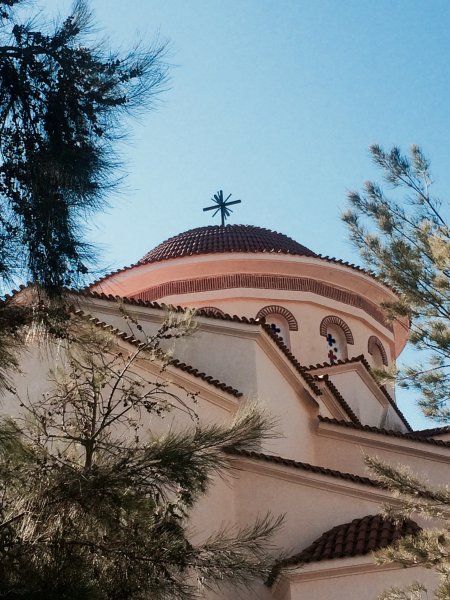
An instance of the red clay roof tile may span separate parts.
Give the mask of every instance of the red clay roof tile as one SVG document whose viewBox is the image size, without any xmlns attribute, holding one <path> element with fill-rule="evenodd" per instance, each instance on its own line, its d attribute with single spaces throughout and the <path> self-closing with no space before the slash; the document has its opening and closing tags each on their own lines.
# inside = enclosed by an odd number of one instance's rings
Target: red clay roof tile
<svg viewBox="0 0 450 600">
<path fill-rule="evenodd" d="M 275 455 L 252 451 L 236 450 L 226 450 L 227 454 L 240 456 L 251 459 L 278 464 L 285 466 L 303 470 L 322 475 L 338 478 L 360 484 L 378 488 L 384 488 L 381 483 L 368 477 L 357 475 L 319 466 L 290 459 Z"/>
<path fill-rule="evenodd" d="M 406 520 L 401 523 L 397 523 L 392 520 L 381 515 L 370 515 L 362 518 L 356 519 L 349 523 L 340 524 L 325 532 L 309 546 L 300 552 L 282 561 L 275 565 L 268 579 L 267 584 L 272 585 L 283 567 L 293 566 L 326 560 L 348 557 L 365 555 L 373 551 L 389 546 L 405 536 L 417 534 L 421 529 L 413 520 Z"/>
<path fill-rule="evenodd" d="M 440 435 L 448 433 L 450 433 L 450 425 L 446 425 L 446 426 L 437 427 L 420 430 L 415 431 L 414 433 L 423 437 L 431 437 L 436 435 Z"/>
<path fill-rule="evenodd" d="M 369 276 L 376 280 L 395 293 L 394 289 L 373 272 L 352 263 L 332 257 L 316 253 L 284 234 L 260 227 L 249 225 L 230 225 L 222 226 L 217 225 L 202 227 L 186 231 L 166 240 L 150 251 L 141 259 L 135 263 L 115 270 L 97 279 L 87 287 L 91 289 L 113 276 L 144 264 L 188 256 L 215 253 L 238 252 L 285 254 L 314 257 L 327 262 L 343 266 Z"/>
<path fill-rule="evenodd" d="M 359 425 L 361 424 L 360 420 L 346 401 L 342 395 L 330 379 L 328 375 L 323 375 L 321 376 L 315 376 L 313 381 L 323 381 L 325 385 L 333 396 L 343 409 L 352 422 Z"/>
<path fill-rule="evenodd" d="M 139 262 L 144 263 L 156 262 L 173 258 L 203 254 L 236 252 L 293 254 L 303 256 L 317 256 L 314 252 L 294 240 L 283 234 L 260 227 L 248 225 L 238 225 L 232 224 L 224 226 L 216 225 L 196 228 L 182 233 L 166 240 L 145 255 Z"/>
</svg>

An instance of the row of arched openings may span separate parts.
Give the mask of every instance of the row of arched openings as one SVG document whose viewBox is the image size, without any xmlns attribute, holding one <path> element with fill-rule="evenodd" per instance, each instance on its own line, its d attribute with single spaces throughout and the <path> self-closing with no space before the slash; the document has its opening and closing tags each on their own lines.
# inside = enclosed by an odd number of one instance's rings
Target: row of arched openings
<svg viewBox="0 0 450 600">
<path fill-rule="evenodd" d="M 335 315 L 329 315 L 322 319 L 319 330 L 321 336 L 325 337 L 326 361 L 332 363 L 348 358 L 348 346 L 354 345 L 354 337 L 348 325 L 342 318 Z M 273 332 L 281 338 L 288 347 L 290 346 L 290 331 L 298 331 L 298 322 L 292 313 L 283 306 L 275 305 L 268 305 L 258 311 L 256 318 L 265 320 L 266 324 L 270 326 Z M 388 365 L 388 359 L 386 351 L 378 336 L 372 335 L 368 341 L 367 351 L 372 357 L 375 367 L 380 368 Z M 224 312 L 214 307 L 203 307 L 202 312 L 218 317 L 225 316 Z"/>
</svg>

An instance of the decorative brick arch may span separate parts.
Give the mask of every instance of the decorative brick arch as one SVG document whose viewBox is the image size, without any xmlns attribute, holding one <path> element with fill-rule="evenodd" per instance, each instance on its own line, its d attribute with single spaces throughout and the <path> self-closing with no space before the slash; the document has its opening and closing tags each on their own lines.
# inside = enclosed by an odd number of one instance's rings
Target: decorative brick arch
<svg viewBox="0 0 450 600">
<path fill-rule="evenodd" d="M 368 353 L 373 356 L 374 349 L 377 348 L 380 352 L 382 359 L 383 365 L 388 366 L 388 359 L 386 351 L 382 343 L 377 336 L 373 335 L 369 337 L 368 344 Z"/>
<path fill-rule="evenodd" d="M 257 319 L 265 318 L 270 315 L 276 314 L 281 316 L 287 321 L 288 325 L 290 331 L 298 331 L 298 325 L 297 321 L 294 316 L 289 310 L 284 307 L 277 305 L 269 305 L 259 310 L 256 316 Z"/>
<path fill-rule="evenodd" d="M 327 328 L 331 325 L 335 325 L 341 328 L 345 335 L 346 341 L 349 345 L 354 345 L 354 340 L 353 335 L 349 327 L 344 320 L 337 316 L 333 315 L 329 315 L 323 319 L 320 325 L 320 335 L 326 337 L 327 335 Z"/>
<path fill-rule="evenodd" d="M 219 317 L 224 317 L 226 316 L 224 312 L 220 309 L 213 307 L 208 306 L 206 307 L 200 307 L 197 312 L 201 315 L 201 314 L 205 314 L 209 316 L 216 317 L 221 318 Z"/>
<path fill-rule="evenodd" d="M 332 285 L 311 278 L 297 277 L 285 275 L 275 275 L 248 273 L 232 273 L 234 274 L 218 275 L 173 281 L 162 283 L 132 295 L 134 299 L 150 302 L 174 295 L 200 293 L 227 289 L 244 288 L 271 290 L 284 290 L 300 292 L 308 292 L 349 305 L 365 312 L 389 330 L 393 332 L 393 326 L 385 320 L 385 316 L 381 308 L 365 298 L 353 292 L 337 288 Z"/>
</svg>

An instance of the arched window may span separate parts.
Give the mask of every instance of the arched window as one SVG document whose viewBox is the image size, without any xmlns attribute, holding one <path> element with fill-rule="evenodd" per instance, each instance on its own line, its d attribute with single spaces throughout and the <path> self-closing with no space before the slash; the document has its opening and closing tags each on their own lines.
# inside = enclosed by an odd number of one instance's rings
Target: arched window
<svg viewBox="0 0 450 600">
<path fill-rule="evenodd" d="M 288 347 L 290 347 L 290 331 L 298 331 L 298 324 L 293 314 L 289 310 L 284 307 L 276 305 L 271 305 L 260 309 L 256 316 L 257 319 L 265 319 L 267 325 L 269 325 L 274 333 L 279 336 Z"/>
<path fill-rule="evenodd" d="M 382 369 L 383 367 L 388 365 L 388 361 L 387 354 L 383 345 L 381 341 L 375 335 L 369 337 L 368 344 L 368 353 L 371 355 L 374 367 L 378 369 Z"/>
<path fill-rule="evenodd" d="M 348 351 L 347 346 L 353 344 L 354 342 L 353 336 L 349 327 L 341 318 L 333 315 L 329 315 L 323 319 L 320 326 L 320 333 L 325 339 L 326 357 L 328 362 L 333 363 L 339 360 L 344 360 L 348 358 Z"/>
<path fill-rule="evenodd" d="M 290 338 L 288 325 L 285 319 L 278 315 L 270 315 L 266 320 L 266 322 L 270 327 L 273 332 L 282 339 L 285 344 L 290 348 Z"/>
<path fill-rule="evenodd" d="M 222 310 L 215 307 L 205 306 L 207 307 L 201 307 L 197 310 L 200 315 L 203 314 L 208 315 L 208 316 L 220 318 L 225 316 L 225 314 Z"/>
</svg>

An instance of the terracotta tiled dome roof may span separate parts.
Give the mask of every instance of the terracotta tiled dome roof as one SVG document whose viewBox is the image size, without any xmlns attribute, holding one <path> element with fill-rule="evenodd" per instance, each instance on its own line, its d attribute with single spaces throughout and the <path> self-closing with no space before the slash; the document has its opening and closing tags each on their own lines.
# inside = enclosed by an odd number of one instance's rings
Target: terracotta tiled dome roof
<svg viewBox="0 0 450 600">
<path fill-rule="evenodd" d="M 305 256 L 318 256 L 313 252 L 286 235 L 264 228 L 247 225 L 227 225 L 225 226 L 206 226 L 190 230 L 168 239 L 149 252 L 141 259 L 140 263 L 148 263 L 187 256 L 214 253 L 245 252 L 252 253 L 275 253 Z"/>
<path fill-rule="evenodd" d="M 406 520 L 401 523 L 396 523 L 392 520 L 381 515 L 369 515 L 334 527 L 323 534 L 309 546 L 299 553 L 279 563 L 274 568 L 269 578 L 269 583 L 273 583 L 280 570 L 284 567 L 339 558 L 363 555 L 388 546 L 405 536 L 418 534 L 420 528 L 413 520 Z"/>
</svg>

